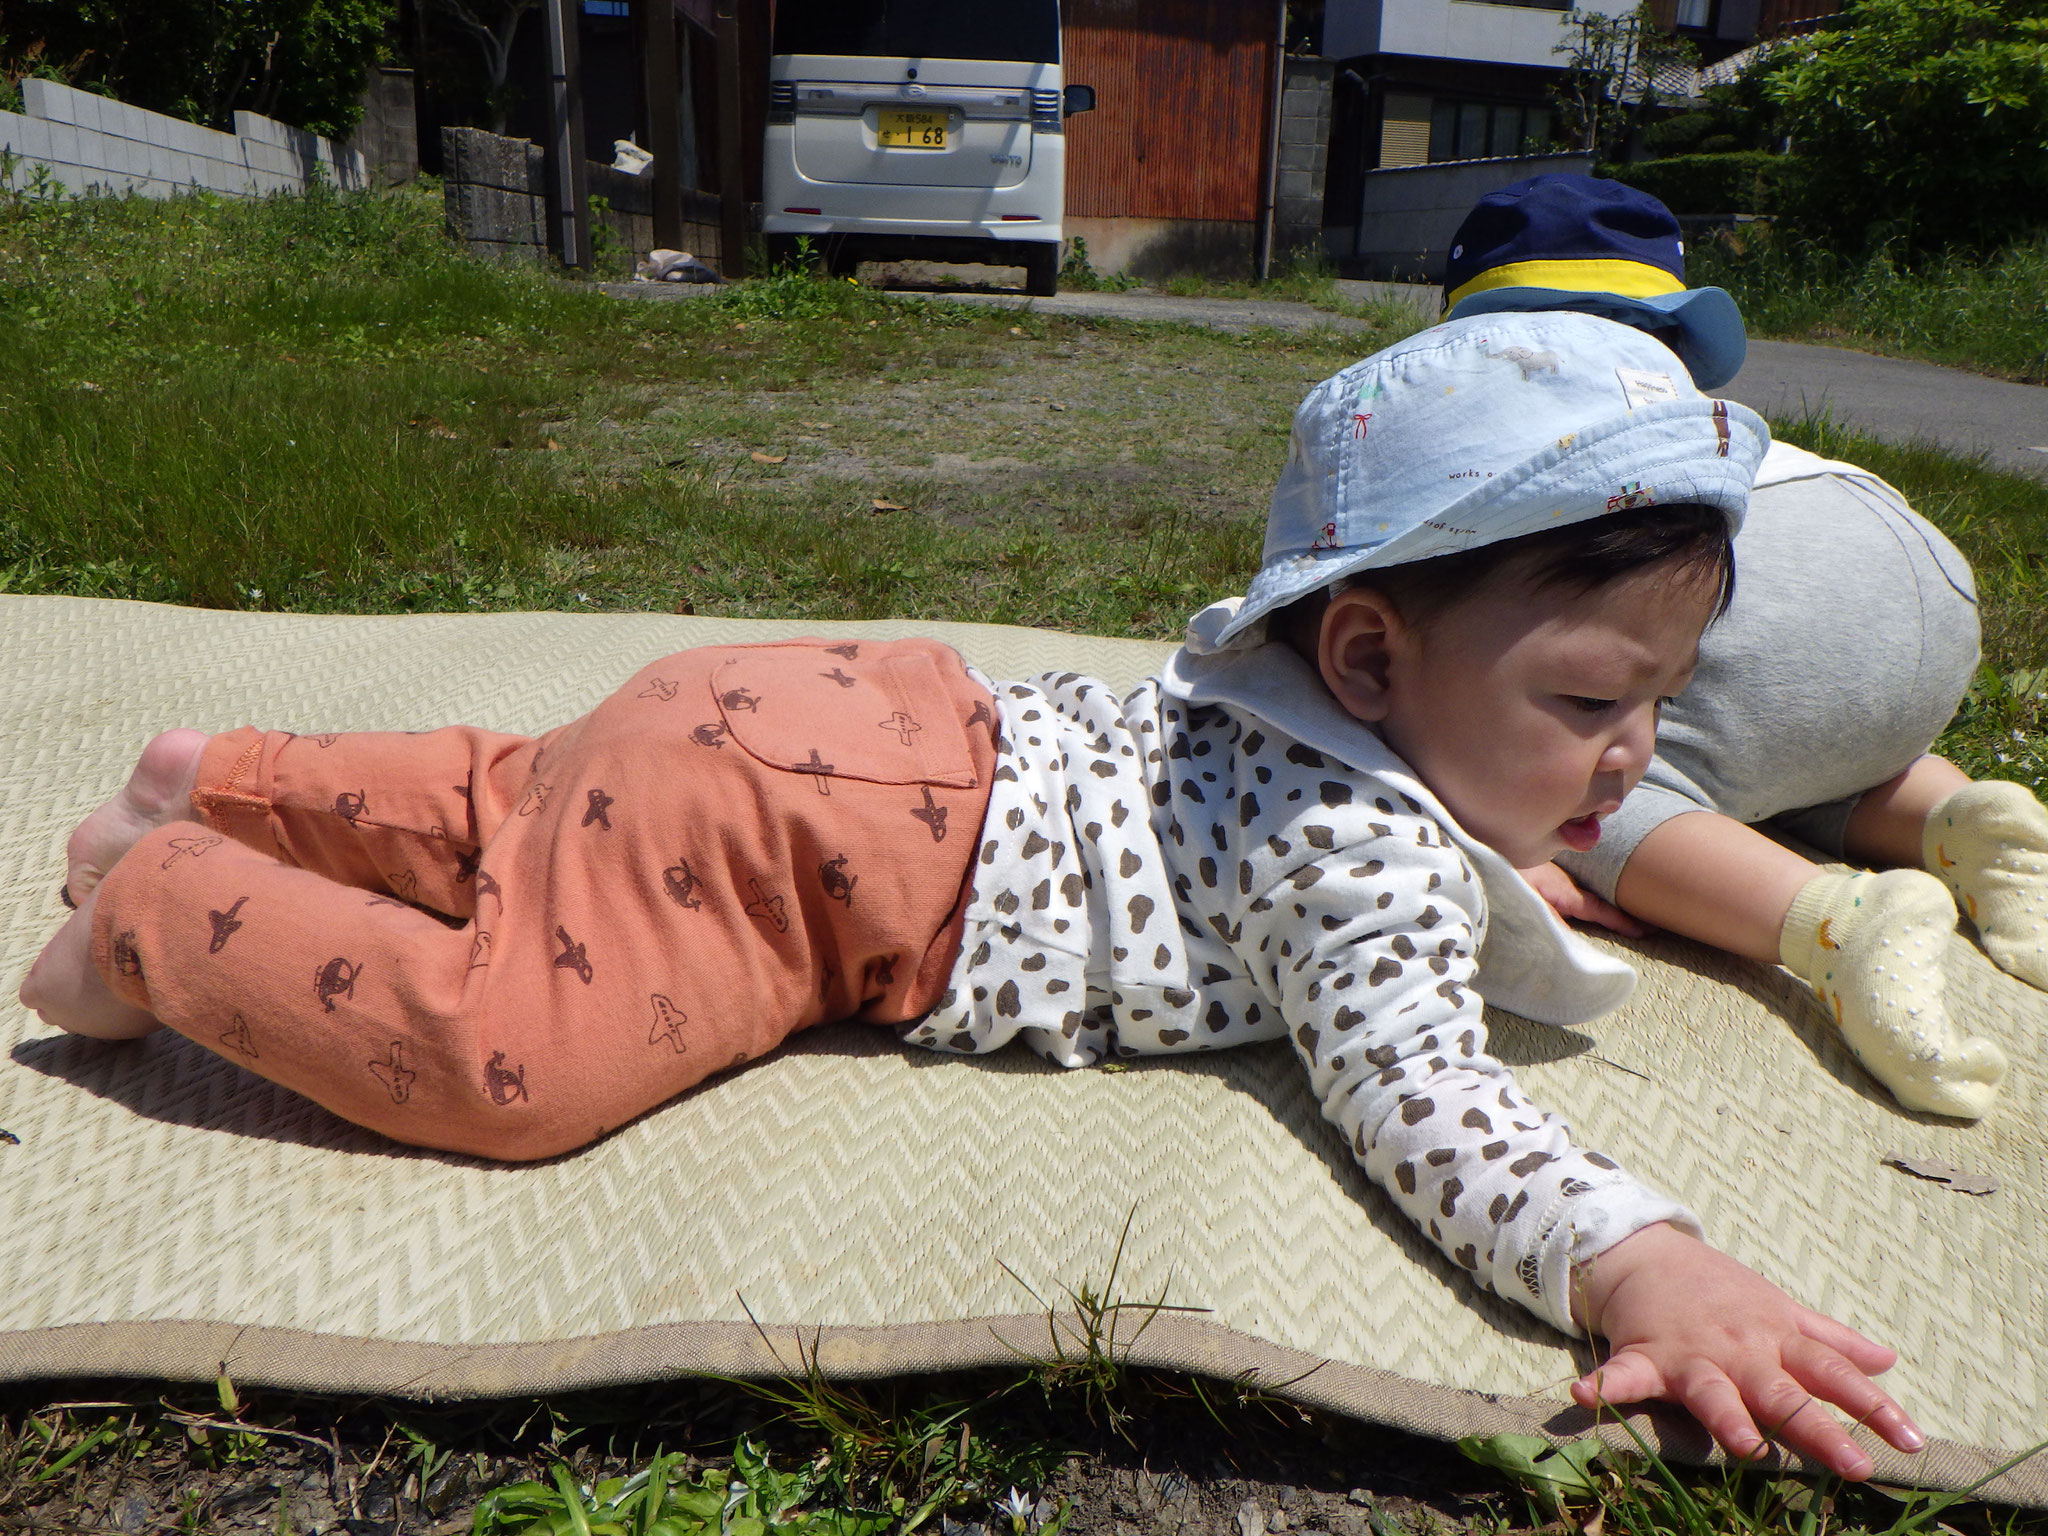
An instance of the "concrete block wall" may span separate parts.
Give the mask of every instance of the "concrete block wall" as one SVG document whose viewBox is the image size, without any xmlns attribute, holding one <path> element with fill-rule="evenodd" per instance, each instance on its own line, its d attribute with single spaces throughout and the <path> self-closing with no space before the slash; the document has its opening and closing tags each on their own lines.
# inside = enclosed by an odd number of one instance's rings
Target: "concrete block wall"
<svg viewBox="0 0 2048 1536">
<path fill-rule="evenodd" d="M 1274 253 L 1276 261 L 1321 250 L 1331 106 L 1336 62 L 1326 58 L 1288 57 L 1284 69 L 1275 214 Z"/>
<path fill-rule="evenodd" d="M 1479 198 L 1527 177 L 1550 173 L 1591 174 L 1592 156 L 1569 152 L 1532 156 L 1495 158 L 1376 169 L 1365 173 L 1359 221 L 1354 228 L 1334 227 L 1327 231 L 1327 248 L 1343 276 L 1378 280 L 1442 284 L 1452 236 Z"/>
<path fill-rule="evenodd" d="M 472 253 L 498 259 L 540 259 L 550 246 L 544 150 L 533 143 L 469 128 L 442 129 L 445 203 L 449 235 Z M 638 257 L 653 248 L 653 184 L 650 179 L 614 170 L 607 164 L 586 162 L 588 194 L 608 205 L 592 214 L 622 248 Z M 720 202 L 716 196 L 686 188 L 683 193 L 683 247 L 717 265 L 720 231 Z"/>
<path fill-rule="evenodd" d="M 336 187 L 355 190 L 366 184 L 362 155 L 333 141 L 253 113 L 235 112 L 233 133 L 218 131 L 47 80 L 27 78 L 20 81 L 24 113 L 0 112 L 0 145 L 14 156 L 11 185 L 18 190 L 30 184 L 36 166 L 45 167 L 52 182 L 75 196 L 94 192 L 167 197 L 197 187 L 233 197 L 260 197 L 275 192 L 303 192 L 317 175 Z"/>
<path fill-rule="evenodd" d="M 447 229 L 451 237 L 473 254 L 500 259 L 537 259 L 547 253 L 549 243 L 544 151 L 532 143 L 471 128 L 444 128 L 441 132 Z"/>
</svg>

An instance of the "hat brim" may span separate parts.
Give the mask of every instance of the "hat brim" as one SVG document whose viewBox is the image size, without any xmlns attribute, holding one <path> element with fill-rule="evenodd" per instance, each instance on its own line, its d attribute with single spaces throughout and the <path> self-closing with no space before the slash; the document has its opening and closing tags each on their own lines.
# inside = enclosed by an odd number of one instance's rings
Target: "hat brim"
<svg viewBox="0 0 2048 1536">
<path fill-rule="evenodd" d="M 1741 404 L 1695 397 L 1652 404 L 1585 427 L 1513 468 L 1474 487 L 1470 493 L 1382 545 L 1305 553 L 1265 565 L 1254 578 L 1236 615 L 1208 642 L 1218 650 L 1257 642 L 1251 627 L 1300 597 L 1350 576 L 1470 549 L 1592 519 L 1633 506 L 1690 502 L 1716 506 L 1727 516 L 1732 534 L 1742 526 L 1755 471 L 1771 439 L 1764 419 Z M 1640 501 L 1613 494 L 1621 488 L 1648 485 L 1651 494 Z"/>
<path fill-rule="evenodd" d="M 1737 303 L 1725 290 L 1709 287 L 1636 298 L 1604 291 L 1523 287 L 1504 287 L 1471 294 L 1454 305 L 1446 319 L 1460 319 L 1485 313 L 1568 311 L 1587 313 L 1657 332 L 1676 326 L 1678 335 L 1666 341 L 1686 365 L 1697 387 L 1703 390 L 1718 388 L 1737 376 L 1746 355 L 1746 332 Z"/>
</svg>

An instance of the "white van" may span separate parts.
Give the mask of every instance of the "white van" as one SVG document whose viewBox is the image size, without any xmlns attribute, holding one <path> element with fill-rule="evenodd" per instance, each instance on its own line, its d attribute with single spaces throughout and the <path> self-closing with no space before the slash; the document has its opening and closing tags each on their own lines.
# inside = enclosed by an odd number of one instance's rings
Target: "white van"
<svg viewBox="0 0 2048 1536">
<path fill-rule="evenodd" d="M 1064 117 L 1095 105 L 1091 87 L 1062 85 L 1058 0 L 1007 0 L 999 6 L 968 0 L 778 0 L 773 32 L 763 186 L 763 227 L 771 260 L 793 261 L 805 236 L 834 273 L 850 272 L 860 260 L 917 259 L 1024 267 L 1028 293 L 1050 296 L 1057 287 L 1064 206 Z"/>
</svg>

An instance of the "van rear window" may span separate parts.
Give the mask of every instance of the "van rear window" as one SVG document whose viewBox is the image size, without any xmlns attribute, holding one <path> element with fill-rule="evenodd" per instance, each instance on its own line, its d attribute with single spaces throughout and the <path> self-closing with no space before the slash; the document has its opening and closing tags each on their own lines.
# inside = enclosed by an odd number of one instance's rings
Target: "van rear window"
<svg viewBox="0 0 2048 1536">
<path fill-rule="evenodd" d="M 980 0 L 780 0 L 776 8 L 773 49 L 776 54 L 813 54 L 1058 63 L 1059 57 L 1058 0 L 1013 0 L 998 6 Z"/>
</svg>

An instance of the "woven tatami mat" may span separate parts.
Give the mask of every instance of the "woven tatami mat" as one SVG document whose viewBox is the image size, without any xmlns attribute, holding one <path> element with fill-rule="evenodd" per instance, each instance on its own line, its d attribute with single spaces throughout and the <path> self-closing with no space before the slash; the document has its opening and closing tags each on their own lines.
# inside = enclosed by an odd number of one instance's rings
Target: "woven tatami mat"
<svg viewBox="0 0 2048 1536">
<path fill-rule="evenodd" d="M 789 1326 L 822 1327 L 821 1365 L 848 1377 L 1015 1360 L 1003 1340 L 1043 1350 L 1047 1319 L 1003 1264 L 1043 1294 L 1105 1276 L 1121 1224 L 1134 1211 L 1118 1292 L 1209 1310 L 1165 1315 L 1138 1341 L 1138 1360 L 1277 1383 L 1321 1406 L 1434 1434 L 1583 1427 L 1560 1387 L 1580 1367 L 1563 1339 L 1464 1283 L 1365 1181 L 1315 1111 L 1298 1064 L 1279 1046 L 1149 1063 L 1121 1073 L 1056 1071 L 1020 1051 L 972 1062 L 901 1050 L 881 1032 L 836 1027 L 669 1105 L 583 1153 L 538 1166 L 506 1167 L 394 1149 L 170 1034 L 113 1047 L 53 1035 L 12 1001 L 24 969 L 61 914 L 55 897 L 66 830 L 120 783 L 139 744 L 170 724 L 345 729 L 472 724 L 535 731 L 582 710 L 651 657 L 692 644 L 816 629 L 656 616 L 507 615 L 340 618 L 228 615 L 133 604 L 0 597 L 0 653 L 10 665 L 0 724 L 0 1122 L 20 1143 L 0 1146 L 0 1380 L 111 1372 L 314 1388 L 433 1395 L 520 1393 L 702 1370 L 772 1370 L 742 1301 L 795 1360 Z M 2000 1107 L 1974 1128 L 1903 1114 L 1868 1084 L 1788 977 L 1673 942 L 1637 947 L 1645 984 L 1627 1010 L 1579 1033 L 1496 1019 L 1499 1049 L 1582 1136 L 1697 1207 L 1715 1240 L 1808 1300 L 1900 1348 L 1890 1386 L 1939 1442 L 1921 1459 L 1878 1453 L 1883 1475 L 1958 1487 L 2048 1433 L 2048 1137 L 2041 1052 L 2048 1008 L 1958 939 L 1948 960 L 1973 1026 L 2006 1042 L 2016 1066 Z M 978 626 L 833 625 L 834 633 L 939 633 L 997 676 L 1066 668 L 1131 682 L 1163 647 Z M 1879 1165 L 1892 1150 L 1995 1176 L 1998 1193 L 1973 1199 Z M 2036 1461 L 1986 1491 L 2048 1505 L 2048 1466 Z M 1700 1451 L 1671 1421 L 1642 1422 L 1679 1456 Z"/>
</svg>

